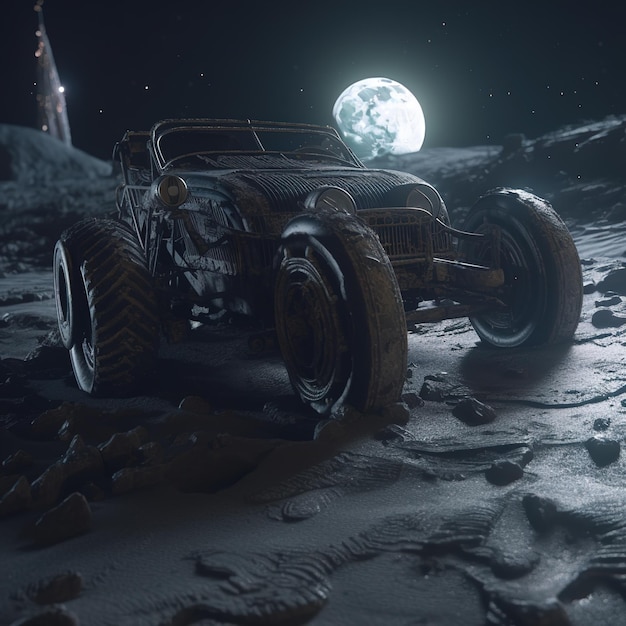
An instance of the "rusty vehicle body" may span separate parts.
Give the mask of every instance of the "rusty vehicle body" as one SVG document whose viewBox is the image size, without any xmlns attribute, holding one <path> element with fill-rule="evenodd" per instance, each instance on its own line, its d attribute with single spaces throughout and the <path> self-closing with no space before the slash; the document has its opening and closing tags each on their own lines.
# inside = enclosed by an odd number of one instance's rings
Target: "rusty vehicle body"
<svg viewBox="0 0 626 626">
<path fill-rule="evenodd" d="M 333 128 L 305 124 L 205 119 L 159 121 L 150 131 L 128 131 L 114 149 L 123 177 L 117 196 L 118 215 L 113 219 L 86 219 L 65 231 L 56 244 L 54 262 L 55 292 L 61 337 L 70 354 L 78 386 L 91 394 L 129 393 L 156 362 L 160 332 L 171 338 L 191 320 L 208 322 L 225 313 L 255 321 L 265 332 L 275 335 L 296 395 L 319 413 L 329 414 L 346 401 L 367 412 L 399 399 L 406 372 L 408 326 L 455 317 L 469 317 L 482 341 L 501 348 L 570 340 L 579 321 L 582 297 L 581 265 L 571 235 L 549 203 L 526 191 L 502 188 L 485 193 L 471 209 L 462 230 L 451 226 L 444 200 L 432 185 L 410 173 L 369 168 L 357 159 Z"/>
</svg>

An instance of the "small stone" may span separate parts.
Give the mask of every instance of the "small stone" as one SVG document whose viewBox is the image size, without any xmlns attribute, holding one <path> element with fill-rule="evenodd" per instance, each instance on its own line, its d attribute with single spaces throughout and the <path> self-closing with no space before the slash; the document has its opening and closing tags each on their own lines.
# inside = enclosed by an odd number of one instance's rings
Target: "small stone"
<svg viewBox="0 0 626 626">
<path fill-rule="evenodd" d="M 102 476 L 103 472 L 103 464 L 102 457 L 98 449 L 94 446 L 87 446 L 80 435 L 75 435 L 72 439 L 65 454 L 61 460 L 64 471 L 64 477 L 65 481 L 71 481 L 75 483 Z"/>
<path fill-rule="evenodd" d="M 485 472 L 486 479 L 492 484 L 499 486 L 503 486 L 520 479 L 523 475 L 523 468 L 518 464 L 508 460 L 500 460 L 493 463 Z"/>
<path fill-rule="evenodd" d="M 65 472 L 63 466 L 59 461 L 49 466 L 38 478 L 34 480 L 31 486 L 33 503 L 37 508 L 47 508 L 53 505 L 59 499 L 65 478 Z"/>
<path fill-rule="evenodd" d="M 151 441 L 144 444 L 137 449 L 138 460 L 141 465 L 156 465 L 162 463 L 165 458 L 165 452 L 162 445 L 159 442 Z"/>
<path fill-rule="evenodd" d="M 410 392 L 402 394 L 401 399 L 408 407 L 409 409 L 413 409 L 418 408 L 424 405 L 424 399 L 414 392 Z"/>
<path fill-rule="evenodd" d="M 36 521 L 33 533 L 33 540 L 36 545 L 45 546 L 60 542 L 87 532 L 91 527 L 91 512 L 88 502 L 82 494 L 74 492 L 58 505 L 46 512 Z"/>
<path fill-rule="evenodd" d="M 607 431 L 610 426 L 611 422 L 610 418 L 598 418 L 594 421 L 593 428 L 596 431 Z M 622 400 L 622 406 L 626 406 L 626 401 Z"/>
<path fill-rule="evenodd" d="M 50 377 L 53 373 L 56 376 L 60 372 L 64 372 L 68 370 L 70 366 L 67 350 L 61 346 L 54 346 L 40 345 L 25 357 L 25 364 L 27 371 L 31 372 L 33 376 L 40 378 L 46 372 L 50 372 Z"/>
<path fill-rule="evenodd" d="M 593 313 L 591 321 L 592 325 L 597 328 L 616 328 L 626 324 L 626 318 L 614 314 L 611 310 L 605 309 L 601 309 Z"/>
<path fill-rule="evenodd" d="M 523 497 L 522 504 L 529 522 L 533 528 L 539 532 L 543 532 L 549 530 L 554 525 L 557 515 L 557 509 L 556 504 L 552 501 L 534 494 L 528 494 Z"/>
<path fill-rule="evenodd" d="M 453 415 L 469 426 L 480 425 L 492 422 L 496 419 L 496 414 L 493 408 L 472 397 L 462 399 L 452 410 Z"/>
<path fill-rule="evenodd" d="M 34 435 L 44 438 L 51 438 L 56 437 L 59 431 L 68 420 L 72 425 L 75 421 L 79 423 L 85 422 L 90 423 L 102 418 L 102 411 L 79 403 L 64 402 L 56 408 L 45 411 L 31 422 L 31 428 Z"/>
<path fill-rule="evenodd" d="M 26 477 L 20 476 L 11 489 L 4 494 L 0 500 L 0 518 L 20 512 L 27 509 L 30 505 L 32 501 L 31 487 Z"/>
<path fill-rule="evenodd" d="M 199 396 L 186 396 L 180 403 L 178 408 L 190 412 L 204 415 L 211 414 L 213 411 L 211 404 L 205 399 Z"/>
<path fill-rule="evenodd" d="M 2 468 L 5 472 L 12 473 L 20 472 L 32 466 L 33 462 L 33 455 L 21 449 L 20 449 L 7 457 L 2 463 Z"/>
<path fill-rule="evenodd" d="M 50 438 L 56 435 L 63 424 L 68 418 L 71 412 L 72 407 L 71 403 L 66 402 L 54 409 L 50 409 L 42 413 L 31 422 L 31 427 L 34 434 L 41 437 Z"/>
<path fill-rule="evenodd" d="M 36 584 L 29 586 L 27 593 L 31 600 L 40 605 L 62 603 L 74 599 L 81 593 L 83 586 L 83 578 L 79 573 L 69 571 L 40 581 Z"/>
<path fill-rule="evenodd" d="M 420 390 L 419 395 L 422 399 L 427 401 L 442 402 L 444 401 L 444 395 L 443 391 L 439 388 L 434 386 L 427 381 L 425 381 L 422 386 Z"/>
<path fill-rule="evenodd" d="M 622 300 L 619 296 L 615 295 L 614 296 L 597 301 L 595 301 L 595 307 L 608 307 L 616 305 L 622 302 Z"/>
<path fill-rule="evenodd" d="M 585 446 L 594 462 L 600 467 L 608 465 L 614 462 L 619 458 L 621 446 L 619 441 L 598 436 L 594 436 L 585 442 Z"/>
<path fill-rule="evenodd" d="M 621 267 L 611 270 L 602 280 L 597 283 L 597 288 L 601 293 L 605 293 L 611 291 L 619 294 L 626 295 L 626 267 Z"/>
<path fill-rule="evenodd" d="M 147 430 L 141 426 L 124 433 L 115 433 L 104 443 L 98 446 L 104 462 L 107 467 L 113 472 L 133 464 L 137 456 L 137 451 L 141 445 L 145 443 L 148 436 Z"/>
</svg>

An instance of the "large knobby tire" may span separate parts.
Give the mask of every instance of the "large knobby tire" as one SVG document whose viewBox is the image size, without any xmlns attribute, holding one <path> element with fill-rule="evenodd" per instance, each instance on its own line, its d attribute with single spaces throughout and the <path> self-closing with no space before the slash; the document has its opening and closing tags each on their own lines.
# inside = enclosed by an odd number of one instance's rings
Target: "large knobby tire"
<svg viewBox="0 0 626 626">
<path fill-rule="evenodd" d="M 471 209 L 466 219 L 464 230 L 474 232 L 485 232 L 496 227 L 500 233 L 500 265 L 504 271 L 505 283 L 502 298 L 506 305 L 505 309 L 496 309 L 470 317 L 473 327 L 484 342 L 499 347 L 514 347 L 524 345 L 551 344 L 571 340 L 579 322 L 582 303 L 582 277 L 580 259 L 574 242 L 565 224 L 548 202 L 526 191 L 509 189 L 497 189 L 481 197 Z M 489 245 L 463 240 L 460 251 L 470 261 L 490 265 L 493 251 Z"/>
<path fill-rule="evenodd" d="M 407 360 L 407 329 L 400 290 L 391 264 L 375 234 L 359 218 L 335 211 L 321 211 L 297 217 L 288 224 L 282 236 L 282 257 L 277 276 L 275 294 L 275 315 L 279 345 L 293 388 L 301 400 L 321 414 L 332 413 L 345 402 L 362 411 L 376 411 L 399 400 L 406 374 Z"/>
<path fill-rule="evenodd" d="M 84 219 L 65 231 L 56 244 L 54 256 L 55 297 L 61 338 L 70 355 L 73 370 L 79 388 L 91 394 L 124 396 L 136 391 L 139 384 L 152 374 L 158 350 L 160 324 L 156 297 L 142 248 L 126 226 L 109 219 Z"/>
</svg>

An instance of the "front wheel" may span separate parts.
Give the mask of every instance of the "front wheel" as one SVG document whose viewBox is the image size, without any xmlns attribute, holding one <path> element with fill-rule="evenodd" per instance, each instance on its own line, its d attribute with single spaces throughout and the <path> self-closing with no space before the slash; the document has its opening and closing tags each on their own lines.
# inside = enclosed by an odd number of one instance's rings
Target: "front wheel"
<svg viewBox="0 0 626 626">
<path fill-rule="evenodd" d="M 334 211 L 320 211 L 295 218 L 289 223 L 282 236 L 281 259 L 275 290 L 275 314 L 279 345 L 293 388 L 302 401 L 321 414 L 329 414 L 345 402 L 363 411 L 375 411 L 400 399 L 407 366 L 407 331 L 400 290 L 391 264 L 375 234 L 357 217 Z"/>
<path fill-rule="evenodd" d="M 132 233 L 120 223 L 106 219 L 84 219 L 64 232 L 56 244 L 54 259 L 55 292 L 60 333 L 65 347 L 69 349 L 73 371 L 79 388 L 94 395 L 126 395 L 136 390 L 138 384 L 151 374 L 157 355 L 159 335 L 159 321 L 156 297 L 142 248 Z"/>
<path fill-rule="evenodd" d="M 565 224 L 547 201 L 523 190 L 499 189 L 482 196 L 471 209 L 466 219 L 464 230 L 481 233 L 496 231 L 499 235 L 499 263 L 504 272 L 505 282 L 501 297 L 506 307 L 470 317 L 470 321 L 480 338 L 488 344 L 500 347 L 557 343 L 571 339 L 579 322 L 582 304 L 582 280 L 581 265 L 575 244 Z M 463 240 L 460 251 L 466 260 L 489 265 L 495 255 L 488 238 L 478 243 L 474 240 Z"/>
</svg>

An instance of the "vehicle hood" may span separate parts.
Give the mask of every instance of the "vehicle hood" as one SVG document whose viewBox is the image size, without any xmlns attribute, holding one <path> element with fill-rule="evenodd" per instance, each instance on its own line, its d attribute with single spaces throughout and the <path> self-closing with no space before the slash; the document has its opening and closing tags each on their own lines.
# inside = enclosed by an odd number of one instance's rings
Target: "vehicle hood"
<svg viewBox="0 0 626 626">
<path fill-rule="evenodd" d="M 240 210 L 248 214 L 279 213 L 292 213 L 302 210 L 301 203 L 309 193 L 323 186 L 337 186 L 350 193 L 354 199 L 358 209 L 374 208 L 385 206 L 385 197 L 391 189 L 401 184 L 423 182 L 419 177 L 408 173 L 396 171 L 346 167 L 324 167 L 293 170 L 242 170 L 195 172 L 186 176 L 187 182 L 191 190 L 205 187 L 220 191 L 233 198 Z"/>
</svg>

